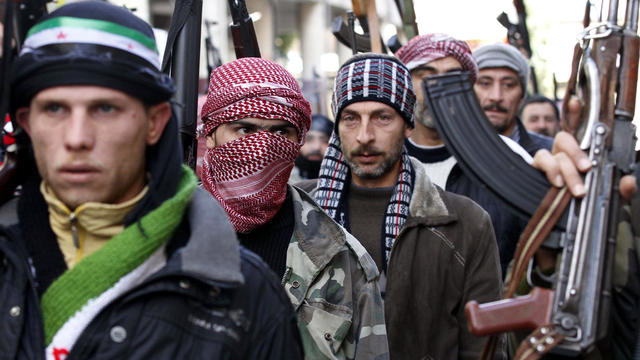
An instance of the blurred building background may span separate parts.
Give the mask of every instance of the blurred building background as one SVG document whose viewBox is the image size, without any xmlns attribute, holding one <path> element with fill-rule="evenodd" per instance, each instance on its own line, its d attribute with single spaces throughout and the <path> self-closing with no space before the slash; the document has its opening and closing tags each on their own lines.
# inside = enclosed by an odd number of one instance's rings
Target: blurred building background
<svg viewBox="0 0 640 360">
<path fill-rule="evenodd" d="M 300 80 L 306 96 L 312 104 L 314 112 L 330 114 L 328 105 L 333 78 L 340 64 L 351 55 L 351 50 L 337 41 L 330 31 L 333 18 L 340 16 L 346 19 L 346 12 L 352 9 L 351 0 L 246 0 L 247 7 L 253 19 L 262 55 L 283 65 Z M 554 94 L 561 98 L 564 93 L 564 85 L 569 76 L 571 57 L 577 34 L 581 31 L 585 0 L 524 0 L 528 15 L 527 20 L 533 52 L 531 61 L 536 70 L 540 92 L 553 99 Z M 468 41 L 473 48 L 485 43 L 506 42 L 506 29 L 495 19 L 502 11 L 506 12 L 512 22 L 517 22 L 518 18 L 512 0 L 491 0 L 487 1 L 465 0 L 413 0 L 420 33 L 443 32 Z M 231 22 L 227 0 L 203 0 L 203 20 L 200 75 L 201 79 L 201 90 L 205 90 L 208 77 L 206 63 L 204 40 L 208 33 L 223 63 L 234 59 L 235 55 L 228 26 Z M 162 46 L 166 40 L 166 33 L 161 32 L 169 28 L 175 0 L 108 0 L 113 3 L 126 6 L 157 28 L 158 43 Z M 376 0 L 382 35 L 385 40 L 399 31 L 401 22 L 394 0 Z M 602 0 L 591 0 L 592 5 L 591 18 L 596 21 Z M 54 7 L 78 0 L 58 0 Z M 557 80 L 557 89 L 552 80 L 554 75 Z"/>
</svg>

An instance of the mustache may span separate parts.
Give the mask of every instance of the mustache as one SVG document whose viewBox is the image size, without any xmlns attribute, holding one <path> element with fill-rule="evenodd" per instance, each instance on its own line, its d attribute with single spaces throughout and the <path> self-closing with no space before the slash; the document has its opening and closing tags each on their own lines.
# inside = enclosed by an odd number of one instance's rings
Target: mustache
<svg viewBox="0 0 640 360">
<path fill-rule="evenodd" d="M 358 156 L 366 154 L 369 155 L 378 155 L 382 153 L 382 151 L 381 151 L 375 147 L 366 145 L 362 145 L 354 149 L 350 152 L 351 156 Z"/>
<path fill-rule="evenodd" d="M 508 112 L 508 110 L 500 105 L 501 104 L 494 103 L 483 107 L 484 112 L 485 111 L 496 111 L 506 113 Z"/>
</svg>

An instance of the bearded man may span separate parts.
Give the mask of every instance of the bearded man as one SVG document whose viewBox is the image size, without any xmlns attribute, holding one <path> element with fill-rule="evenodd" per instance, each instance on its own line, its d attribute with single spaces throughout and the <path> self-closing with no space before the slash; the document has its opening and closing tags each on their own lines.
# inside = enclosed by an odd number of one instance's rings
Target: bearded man
<svg viewBox="0 0 640 360">
<path fill-rule="evenodd" d="M 381 297 L 377 283 L 378 272 L 375 264 L 360 243 L 327 216 L 305 192 L 286 183 L 310 126 L 310 105 L 303 96 L 296 80 L 281 66 L 269 60 L 257 58 L 242 58 L 219 67 L 211 73 L 208 96 L 201 113 L 203 124 L 201 135 L 206 138 L 207 151 L 204 158 L 202 179 L 204 188 L 220 202 L 228 214 L 242 244 L 260 255 L 282 279 L 282 283 L 297 313 L 300 332 L 306 357 L 312 359 L 380 359 L 389 358 Z"/>
<path fill-rule="evenodd" d="M 391 357 L 400 359 L 443 358 L 478 359 L 484 340 L 469 333 L 462 305 L 471 299 L 498 299 L 501 294 L 501 281 L 497 247 L 489 217 L 484 210 L 467 198 L 444 191 L 431 182 L 423 164 L 406 153 L 403 145 L 414 125 L 413 116 L 415 97 L 409 71 L 397 58 L 381 54 L 366 53 L 356 55 L 342 65 L 335 80 L 332 105 L 336 126 L 322 164 L 320 176 L 313 194 L 317 203 L 336 221 L 344 225 L 363 245 L 372 256 L 381 273 L 380 283 L 385 292 L 385 314 Z"/>
</svg>

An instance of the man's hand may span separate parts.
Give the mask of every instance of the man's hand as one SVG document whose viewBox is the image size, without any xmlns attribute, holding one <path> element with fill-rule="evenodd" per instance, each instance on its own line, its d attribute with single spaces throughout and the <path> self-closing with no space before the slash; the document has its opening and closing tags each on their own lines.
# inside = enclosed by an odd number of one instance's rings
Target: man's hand
<svg viewBox="0 0 640 360">
<path fill-rule="evenodd" d="M 549 180 L 554 186 L 561 187 L 566 185 L 571 193 L 574 197 L 581 197 L 585 195 L 586 190 L 580 173 L 588 171 L 591 167 L 591 163 L 587 154 L 581 150 L 575 138 L 569 133 L 562 131 L 555 136 L 552 153 L 545 149 L 539 151 L 535 154 L 532 166 L 544 172 Z M 627 175 L 621 178 L 620 184 L 620 193 L 623 198 L 627 200 L 634 196 L 637 191 L 636 180 L 634 176 Z M 579 100 L 576 98 L 570 100 L 569 107 L 569 123 L 575 123 L 576 119 L 580 115 L 581 107 Z"/>
</svg>

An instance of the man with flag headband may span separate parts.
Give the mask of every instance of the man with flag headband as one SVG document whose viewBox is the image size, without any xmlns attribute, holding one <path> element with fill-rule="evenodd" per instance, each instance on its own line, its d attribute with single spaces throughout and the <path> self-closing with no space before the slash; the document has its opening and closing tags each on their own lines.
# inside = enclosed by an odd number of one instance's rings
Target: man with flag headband
<svg viewBox="0 0 640 360">
<path fill-rule="evenodd" d="M 158 55 L 151 27 L 124 8 L 94 1 L 69 4 L 42 18 L 29 32 L 12 76 L 12 114 L 31 140 L 37 171 L 24 182 L 21 196 L 0 207 L 0 310 L 4 315 L 0 352 L 8 358 L 68 358 L 213 358 L 264 359 L 301 358 L 301 347 L 293 311 L 277 279 L 258 257 L 240 247 L 221 207 L 205 192 L 198 189 L 195 174 L 181 163 L 177 124 L 168 101 L 174 90 L 171 79 L 159 71 Z"/>
<path fill-rule="evenodd" d="M 374 263 L 361 244 L 323 212 L 305 192 L 287 184 L 289 177 L 311 121 L 311 110 L 296 81 L 283 67 L 269 60 L 258 58 L 242 58 L 220 66 L 212 72 L 207 99 L 201 113 L 203 125 L 200 134 L 206 138 L 207 151 L 204 157 L 202 179 L 203 185 L 225 208 L 242 244 L 260 255 L 281 278 L 286 292 L 298 315 L 298 323 L 306 358 L 311 359 L 388 359 L 388 351 L 382 302 L 377 282 L 378 272 Z"/>
<path fill-rule="evenodd" d="M 320 176 L 313 194 L 317 203 L 356 237 L 373 257 L 381 273 L 380 282 L 385 294 L 385 315 L 391 358 L 458 358 L 477 359 L 485 339 L 475 337 L 469 333 L 464 313 L 464 304 L 471 299 L 498 299 L 502 293 L 497 247 L 488 214 L 469 199 L 447 192 L 432 184 L 421 162 L 407 154 L 404 144 L 414 125 L 414 106 L 416 99 L 408 68 L 395 57 L 379 54 L 365 53 L 354 56 L 342 65 L 336 76 L 331 106 L 337 123 L 321 167 Z"/>
</svg>

